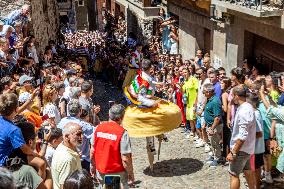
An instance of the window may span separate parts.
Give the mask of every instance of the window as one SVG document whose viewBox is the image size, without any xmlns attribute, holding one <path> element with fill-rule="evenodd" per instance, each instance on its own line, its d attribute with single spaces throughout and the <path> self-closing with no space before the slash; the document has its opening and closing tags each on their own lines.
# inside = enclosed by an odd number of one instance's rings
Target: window
<svg viewBox="0 0 284 189">
<path fill-rule="evenodd" d="M 84 6 L 84 0 L 78 0 L 78 6 Z"/>
</svg>

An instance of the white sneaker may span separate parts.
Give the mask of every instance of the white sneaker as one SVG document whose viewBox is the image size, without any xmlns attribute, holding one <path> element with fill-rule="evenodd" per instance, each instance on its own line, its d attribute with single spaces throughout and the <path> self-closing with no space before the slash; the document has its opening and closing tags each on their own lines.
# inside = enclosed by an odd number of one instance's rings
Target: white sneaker
<svg viewBox="0 0 284 189">
<path fill-rule="evenodd" d="M 192 138 L 196 141 L 200 138 L 196 135 L 196 136 Z"/>
<path fill-rule="evenodd" d="M 264 177 L 262 181 L 266 182 L 267 183 L 272 184 L 273 182 L 273 180 L 270 174 L 269 175 L 265 175 L 265 179 Z"/>
<path fill-rule="evenodd" d="M 190 137 L 190 134 L 186 134 L 185 137 L 187 139 L 191 138 Z"/>
<path fill-rule="evenodd" d="M 204 141 L 201 139 L 199 139 L 195 141 L 195 144 L 198 144 Z"/>
<path fill-rule="evenodd" d="M 205 144 L 205 152 L 207 153 L 211 151 L 211 149 L 209 145 L 207 144 Z"/>
<path fill-rule="evenodd" d="M 204 142 L 203 141 L 199 141 L 201 142 L 197 143 L 195 147 L 198 148 L 203 147 L 204 146 Z"/>
<path fill-rule="evenodd" d="M 208 156 L 213 156 L 213 152 L 211 150 L 208 154 Z"/>
</svg>

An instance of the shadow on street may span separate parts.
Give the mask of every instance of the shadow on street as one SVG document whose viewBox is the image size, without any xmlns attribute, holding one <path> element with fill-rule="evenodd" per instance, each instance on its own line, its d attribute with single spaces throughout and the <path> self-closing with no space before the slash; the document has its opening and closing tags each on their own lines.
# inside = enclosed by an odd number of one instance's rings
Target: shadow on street
<svg viewBox="0 0 284 189">
<path fill-rule="evenodd" d="M 154 165 L 154 170 L 152 173 L 151 171 L 149 168 L 149 167 L 144 170 L 143 173 L 150 176 L 157 177 L 169 177 L 186 175 L 194 173 L 202 169 L 203 165 L 204 164 L 200 161 L 196 159 L 190 158 L 180 158 L 182 159 L 177 159 L 165 160 L 160 162 L 156 162 Z"/>
</svg>

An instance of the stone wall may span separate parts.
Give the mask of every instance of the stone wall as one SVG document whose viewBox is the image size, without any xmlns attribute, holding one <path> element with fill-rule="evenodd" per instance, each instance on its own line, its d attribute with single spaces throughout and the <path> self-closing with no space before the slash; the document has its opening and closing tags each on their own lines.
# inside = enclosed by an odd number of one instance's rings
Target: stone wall
<svg viewBox="0 0 284 189">
<path fill-rule="evenodd" d="M 38 44 L 38 50 L 42 52 L 50 39 L 56 40 L 59 28 L 59 17 L 57 1 L 55 0 L 30 0 L 31 4 L 31 20 L 33 32 L 37 40 Z"/>
<path fill-rule="evenodd" d="M 153 32 L 153 19 L 151 18 L 142 18 L 134 12 L 128 8 L 127 11 L 127 32 L 133 32 L 137 37 L 138 41 L 144 44 L 147 44 L 152 36 Z"/>
<path fill-rule="evenodd" d="M 27 1 L 23 0 L 0 0 L 0 15 L 2 18 L 4 17 L 12 11 L 15 10 L 19 9 L 23 6 L 21 5 L 27 4 L 31 5 L 31 16 L 30 14 L 31 21 L 31 25 L 30 32 L 35 35 L 36 38 L 38 43 L 38 48 L 39 52 L 44 50 L 45 46 L 47 45 L 49 40 L 52 39 L 56 40 L 59 27 L 59 16 L 57 2 L 56 0 L 31 0 Z"/>
</svg>

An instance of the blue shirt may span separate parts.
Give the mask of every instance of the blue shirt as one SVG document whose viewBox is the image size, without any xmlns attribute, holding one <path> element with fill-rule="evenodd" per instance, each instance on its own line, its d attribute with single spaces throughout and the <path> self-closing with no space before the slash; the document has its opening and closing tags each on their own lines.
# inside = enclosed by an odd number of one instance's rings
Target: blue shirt
<svg viewBox="0 0 284 189">
<path fill-rule="evenodd" d="M 9 155 L 16 149 L 22 147 L 25 143 L 21 130 L 11 122 L 0 116 L 0 128 L 1 126 L 0 133 L 0 166 L 3 166 L 5 163 Z"/>
<path fill-rule="evenodd" d="M 268 115 L 267 117 L 267 111 L 262 101 L 261 100 L 257 109 L 259 110 L 259 111 L 263 120 L 263 130 L 264 140 L 268 140 L 270 137 L 271 124 L 272 122 L 271 117 L 270 119 Z"/>
<path fill-rule="evenodd" d="M 281 94 L 278 100 L 278 105 L 284 106 L 284 93 L 281 93 Z"/>
<path fill-rule="evenodd" d="M 203 59 L 201 58 L 200 60 L 199 58 L 197 62 L 200 67 L 204 66 L 203 65 Z"/>
<path fill-rule="evenodd" d="M 91 124 L 75 117 L 66 117 L 62 119 L 61 120 L 57 126 L 57 128 L 59 128 L 63 130 L 64 126 L 68 123 L 73 122 L 78 124 L 81 126 L 83 134 L 83 139 L 81 149 L 78 150 L 80 150 L 82 154 L 81 159 L 90 162 L 90 140 L 92 137 L 94 130 L 93 131 L 94 127 Z"/>
<path fill-rule="evenodd" d="M 21 14 L 21 9 L 13 11 L 4 19 L 4 21 L 5 25 L 9 25 L 13 27 L 15 26 L 15 24 L 17 21 L 22 22 L 22 26 L 23 25 L 28 23 L 28 17 Z"/>
<path fill-rule="evenodd" d="M 221 99 L 222 91 L 221 87 L 220 82 L 215 82 L 217 83 L 213 84 L 214 85 L 214 89 L 215 95 L 216 96 L 220 99 Z"/>
</svg>

